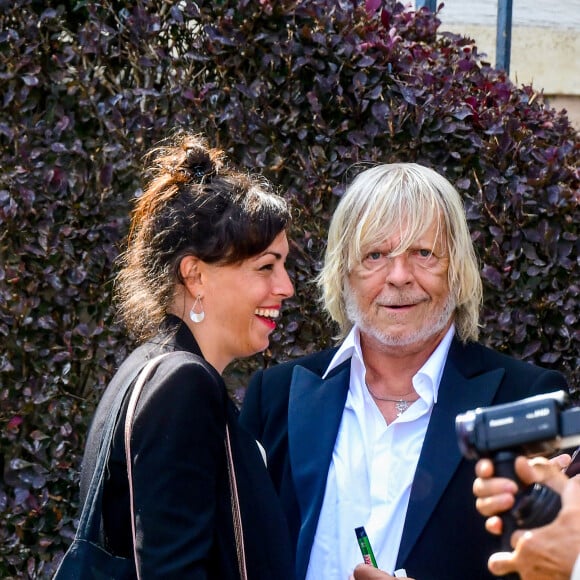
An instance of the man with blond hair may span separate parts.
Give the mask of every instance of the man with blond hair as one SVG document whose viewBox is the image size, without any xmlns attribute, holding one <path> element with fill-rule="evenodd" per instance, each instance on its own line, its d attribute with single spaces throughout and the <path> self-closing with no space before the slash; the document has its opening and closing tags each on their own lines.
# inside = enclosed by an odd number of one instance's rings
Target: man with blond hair
<svg viewBox="0 0 580 580">
<path fill-rule="evenodd" d="M 491 350 L 477 342 L 482 284 L 461 198 L 449 181 L 433 170 L 414 163 L 383 164 L 362 171 L 347 188 L 330 223 L 324 267 L 318 279 L 325 308 L 340 330 L 340 344 L 334 348 L 259 372 L 251 380 L 240 420 L 266 449 L 269 471 L 282 501 L 296 546 L 298 580 L 347 580 L 361 559 L 354 528 L 364 526 L 385 579 L 400 568 L 416 580 L 491 580 L 486 558 L 499 548 L 498 540 L 485 532 L 482 518 L 475 510 L 472 493 L 473 465 L 462 458 L 455 433 L 455 416 L 472 408 L 517 400 L 527 396 L 565 388 L 565 379 L 557 372 L 542 369 Z"/>
</svg>

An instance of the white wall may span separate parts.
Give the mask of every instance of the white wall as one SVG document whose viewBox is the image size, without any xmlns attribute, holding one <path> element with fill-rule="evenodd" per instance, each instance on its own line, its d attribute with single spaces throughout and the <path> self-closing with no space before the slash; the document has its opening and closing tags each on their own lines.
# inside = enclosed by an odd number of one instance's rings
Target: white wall
<svg viewBox="0 0 580 580">
<path fill-rule="evenodd" d="M 580 0 L 513 0 L 510 77 L 517 85 L 530 84 L 548 96 L 550 104 L 557 109 L 566 108 L 570 119 L 580 130 Z M 449 31 L 473 38 L 480 53 L 485 53 L 490 63 L 495 66 L 495 55 L 498 0 L 443 0 L 444 5 L 439 15 L 442 23 L 439 31 Z"/>
</svg>

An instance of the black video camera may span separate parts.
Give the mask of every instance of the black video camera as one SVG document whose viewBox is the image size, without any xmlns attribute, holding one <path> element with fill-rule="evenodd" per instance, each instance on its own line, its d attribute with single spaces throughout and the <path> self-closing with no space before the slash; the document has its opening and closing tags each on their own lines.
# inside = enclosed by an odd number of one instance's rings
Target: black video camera
<svg viewBox="0 0 580 580">
<path fill-rule="evenodd" d="M 564 390 L 542 395 L 534 396 L 510 403 L 475 409 L 458 415 L 455 420 L 459 446 L 464 456 L 469 459 L 490 458 L 494 461 L 495 474 L 500 477 L 508 477 L 519 483 L 513 465 L 516 455 L 537 456 L 549 456 L 560 450 L 564 450 L 580 445 L 580 407 L 569 407 L 569 398 Z M 549 488 L 540 484 L 534 484 L 518 493 L 515 504 L 510 513 L 511 521 L 504 520 L 504 542 L 509 548 L 509 537 L 514 528 L 535 528 L 546 524 L 554 519 L 561 507 L 560 496 Z"/>
</svg>

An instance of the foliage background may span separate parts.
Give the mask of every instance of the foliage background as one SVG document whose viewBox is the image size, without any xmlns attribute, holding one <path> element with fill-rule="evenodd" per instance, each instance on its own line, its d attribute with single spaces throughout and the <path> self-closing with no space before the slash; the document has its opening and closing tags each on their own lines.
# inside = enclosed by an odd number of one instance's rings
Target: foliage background
<svg viewBox="0 0 580 580">
<path fill-rule="evenodd" d="M 452 181 L 463 195 L 486 286 L 481 335 L 485 343 L 530 361 L 564 371 L 576 390 L 579 386 L 579 141 L 564 112 L 553 111 L 535 87 L 515 87 L 503 73 L 493 69 L 470 39 L 437 34 L 438 19 L 424 10 L 415 14 L 394 1 L 303 0 L 223 0 L 212 2 L 153 0 L 0 0 L 0 334 L 3 346 L 0 352 L 0 577 L 48 577 L 75 531 L 78 468 L 88 421 L 104 386 L 132 343 L 116 323 L 110 300 L 114 262 L 125 236 L 131 199 L 139 192 L 142 153 L 179 125 L 205 133 L 212 144 L 226 149 L 236 164 L 262 172 L 275 181 L 296 209 L 290 270 L 297 289 L 269 350 L 259 361 L 239 363 L 227 375 L 238 396 L 253 364 L 270 364 L 330 345 L 335 330 L 323 317 L 310 281 L 319 269 L 329 217 L 345 186 L 361 167 L 373 162 L 416 161 L 438 169 Z"/>
</svg>

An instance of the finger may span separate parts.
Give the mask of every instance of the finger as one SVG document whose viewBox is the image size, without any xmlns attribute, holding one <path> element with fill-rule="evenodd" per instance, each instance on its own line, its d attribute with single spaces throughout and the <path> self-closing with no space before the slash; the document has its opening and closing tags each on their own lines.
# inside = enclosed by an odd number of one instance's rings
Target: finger
<svg viewBox="0 0 580 580">
<path fill-rule="evenodd" d="M 540 462 L 546 462 L 545 458 L 535 458 L 531 460 L 521 456 L 516 458 L 514 465 L 516 474 L 524 485 L 528 485 L 539 480 L 540 466 Z"/>
<path fill-rule="evenodd" d="M 493 574 L 497 576 L 501 576 L 516 571 L 516 569 L 513 552 L 498 552 L 491 555 L 488 561 L 488 567 L 490 571 Z"/>
<path fill-rule="evenodd" d="M 562 491 L 562 505 L 580 505 L 580 476 L 576 476 L 570 479 L 569 479 Z"/>
<path fill-rule="evenodd" d="M 517 493 L 518 489 L 516 482 L 507 478 L 494 478 L 487 479 L 483 478 L 475 478 L 473 485 L 473 492 L 476 497 L 481 498 L 485 498 L 502 494 L 509 494 L 514 495 Z"/>
<path fill-rule="evenodd" d="M 501 535 L 503 528 L 503 524 L 502 519 L 498 516 L 494 516 L 487 519 L 485 523 L 485 527 L 488 532 L 495 535 Z"/>
<path fill-rule="evenodd" d="M 353 574 L 355 580 L 393 580 L 393 576 L 381 570 L 369 565 L 365 564 L 358 564 L 355 568 Z"/>
<path fill-rule="evenodd" d="M 492 477 L 494 472 L 493 465 L 492 461 L 488 459 L 480 459 L 476 464 L 475 468 L 475 472 L 477 477 L 488 478 Z"/>
<path fill-rule="evenodd" d="M 515 500 L 514 494 L 510 493 L 503 493 L 489 497 L 476 499 L 476 508 L 479 512 L 481 514 L 487 517 L 492 516 L 507 511 L 513 507 Z"/>
<path fill-rule="evenodd" d="M 559 462 L 548 461 L 547 458 L 539 457 L 528 460 L 518 457 L 515 463 L 515 469 L 518 476 L 524 484 L 529 484 L 534 482 L 545 483 L 560 493 L 567 482 L 567 477 L 562 471 Z"/>
<path fill-rule="evenodd" d="M 555 465 L 561 469 L 566 469 L 570 464 L 572 459 L 571 455 L 563 453 L 554 457 L 550 459 L 550 463 Z"/>
<path fill-rule="evenodd" d="M 510 543 L 513 548 L 515 548 L 518 542 L 524 535 L 528 537 L 529 538 L 531 538 L 532 534 L 529 530 L 517 530 L 512 533 L 510 540 Z"/>
</svg>

